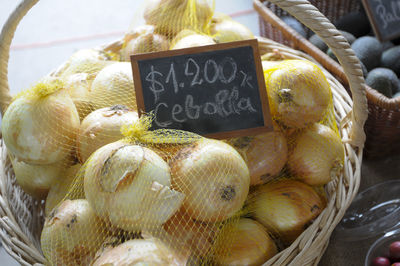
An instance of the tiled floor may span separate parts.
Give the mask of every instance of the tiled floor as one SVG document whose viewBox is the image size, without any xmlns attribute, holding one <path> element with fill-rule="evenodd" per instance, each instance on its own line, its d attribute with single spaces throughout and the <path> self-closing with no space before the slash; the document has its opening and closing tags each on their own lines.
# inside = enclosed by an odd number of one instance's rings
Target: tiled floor
<svg viewBox="0 0 400 266">
<path fill-rule="evenodd" d="M 21 91 L 63 62 L 77 49 L 96 46 L 118 38 L 132 25 L 138 25 L 142 23 L 140 16 L 143 1 L 133 0 L 61 0 L 41 0 L 23 20 L 17 30 L 10 55 L 9 72 L 9 82 L 12 94 Z M 361 190 L 376 183 L 386 180 L 399 178 L 400 168 L 400 156 L 376 160 L 364 160 L 362 171 L 362 177 Z M 343 244 L 333 235 L 331 243 L 319 265 L 359 265 L 365 255 L 368 245 L 357 246 L 356 244 Z M 252 0 L 216 0 L 216 10 L 226 13 L 239 15 L 234 18 L 249 27 L 254 33 L 258 35 L 258 16 L 253 12 L 240 15 L 241 11 L 252 9 Z M 8 16 L 20 0 L 0 0 L 0 25 L 4 24 Z M 18 265 L 0 248 L 0 265 Z"/>
</svg>

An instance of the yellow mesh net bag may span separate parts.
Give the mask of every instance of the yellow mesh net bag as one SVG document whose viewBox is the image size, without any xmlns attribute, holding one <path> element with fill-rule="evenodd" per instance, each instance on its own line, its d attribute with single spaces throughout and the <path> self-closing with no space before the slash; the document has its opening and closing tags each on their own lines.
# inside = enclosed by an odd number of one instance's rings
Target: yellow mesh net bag
<svg viewBox="0 0 400 266">
<path fill-rule="evenodd" d="M 321 70 L 313 63 L 302 60 L 287 60 L 275 54 L 265 54 L 262 60 L 270 110 L 275 130 L 257 135 L 221 140 L 206 138 L 193 133 L 170 129 L 150 130 L 155 116 L 150 113 L 139 118 L 130 60 L 132 54 L 183 48 L 255 38 L 247 28 L 226 15 L 214 13 L 214 2 L 206 0 L 149 0 L 143 15 L 146 23 L 128 31 L 121 40 L 105 48 L 79 50 L 53 73 L 14 97 L 3 118 L 2 127 L 3 138 L 10 154 L 17 182 L 32 197 L 45 202 L 45 220 L 41 240 L 42 251 L 50 265 L 130 265 L 135 263 L 149 265 L 260 265 L 293 242 L 326 206 L 324 185 L 338 177 L 343 168 L 344 152 L 336 124 L 330 87 Z"/>
</svg>

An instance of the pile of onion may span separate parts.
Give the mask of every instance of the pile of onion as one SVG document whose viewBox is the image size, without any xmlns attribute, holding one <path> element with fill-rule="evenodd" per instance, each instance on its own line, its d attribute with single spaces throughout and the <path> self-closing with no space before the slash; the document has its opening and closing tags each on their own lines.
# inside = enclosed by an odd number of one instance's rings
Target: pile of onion
<svg viewBox="0 0 400 266">
<path fill-rule="evenodd" d="M 278 250 L 274 242 L 264 227 L 260 223 L 248 218 L 241 218 L 237 221 L 234 221 L 225 227 L 222 231 L 223 234 L 217 243 L 215 259 L 218 265 L 261 265 L 276 254 L 277 254 Z"/>
<path fill-rule="evenodd" d="M 147 5 L 144 12 L 144 18 L 147 24 L 154 25 L 157 32 L 170 38 L 177 34 L 179 32 L 184 29 L 189 29 L 200 32 L 206 32 L 213 14 L 213 8 L 210 0 L 152 0 L 147 2 Z"/>
<path fill-rule="evenodd" d="M 319 67 L 313 63 L 305 60 L 285 60 L 274 66 L 269 68 L 264 71 L 270 106 L 271 116 L 288 127 L 297 128 L 303 128 L 313 123 L 321 121 L 327 114 L 328 107 L 332 100 L 331 90 L 328 82 L 325 76 Z"/>
<path fill-rule="evenodd" d="M 150 238 L 146 239 L 135 239 L 129 240 L 115 247 L 106 249 L 92 262 L 91 266 L 116 265 L 152 265 L 159 266 L 170 265 L 168 266 L 177 265 L 186 265 L 185 261 L 181 258 L 175 255 L 174 252 L 158 239 L 154 238 Z"/>
<path fill-rule="evenodd" d="M 96 214 L 116 227 L 129 231 L 137 231 L 145 229 L 151 230 L 160 226 L 168 220 L 181 206 L 184 198 L 184 194 L 171 189 L 171 180 L 170 169 L 167 163 L 153 151 L 145 147 L 118 141 L 104 146 L 94 152 L 87 162 L 84 177 L 84 189 L 86 197 L 93 208 Z"/>
<path fill-rule="evenodd" d="M 48 192 L 45 203 L 45 215 L 48 216 L 51 212 L 64 198 L 67 194 L 74 179 L 81 167 L 81 164 L 76 164 L 66 169 L 66 170 L 59 173 L 59 177 L 56 182 L 52 184 Z"/>
<path fill-rule="evenodd" d="M 338 133 L 337 133 L 325 125 L 315 123 L 310 127 L 298 134 L 293 141 L 293 147 L 289 154 L 288 163 L 289 170 L 300 180 L 311 185 L 322 185 L 326 184 L 336 177 L 342 172 L 344 161 L 344 147 Z"/>
<path fill-rule="evenodd" d="M 175 189 L 185 194 L 185 199 L 183 205 L 183 209 L 190 215 L 197 220 L 204 221 L 221 221 L 233 216 L 236 212 L 240 210 L 248 194 L 250 182 L 249 170 L 241 155 L 231 146 L 221 141 L 204 138 L 180 150 L 170 162 L 172 173 L 172 182 Z"/>
<path fill-rule="evenodd" d="M 280 173 L 287 161 L 288 151 L 286 139 L 282 132 L 278 131 L 273 131 L 249 137 L 241 137 L 236 139 L 231 142 L 235 148 L 239 150 L 245 159 L 250 172 L 250 179 L 251 177 L 250 185 L 256 185 L 265 183 L 275 177 Z"/>
<path fill-rule="evenodd" d="M 268 231 L 277 236 L 284 245 L 288 245 L 294 241 L 305 229 L 313 219 L 317 217 L 325 207 L 325 203 L 314 189 L 310 186 L 302 182 L 288 179 L 285 179 L 274 182 L 275 181 L 259 186 L 255 192 L 251 195 L 249 202 L 249 209 L 253 217 L 267 228 Z"/>
<path fill-rule="evenodd" d="M 119 62 L 110 65 L 104 68 L 98 73 L 93 82 L 89 96 L 97 109 L 120 104 L 126 106 L 131 109 L 137 110 L 136 103 L 136 97 L 134 88 L 132 71 L 131 64 L 127 62 Z"/>
<path fill-rule="evenodd" d="M 5 112 L 2 123 L 3 138 L 10 153 L 22 161 L 33 164 L 50 164 L 61 161 L 69 156 L 75 145 L 75 141 L 80 122 L 78 113 L 74 104 L 71 98 L 65 90 L 61 81 L 57 79 L 47 79 L 37 84 L 31 89 L 18 96 L 10 105 Z"/>
<path fill-rule="evenodd" d="M 103 146 L 121 139 L 124 137 L 120 130 L 123 125 L 130 125 L 137 121 L 138 121 L 138 115 L 136 111 L 130 109 L 123 105 L 113 105 L 115 106 L 99 109 L 91 113 L 82 121 L 77 138 L 77 155 L 81 163 L 85 162 L 94 151 Z"/>
<path fill-rule="evenodd" d="M 179 32 L 173 40 L 172 39 L 170 50 L 179 49 L 194 47 L 208 45 L 215 44 L 215 42 L 212 37 L 203 34 L 199 34 L 189 30 L 184 30 L 180 32 Z"/>
<path fill-rule="evenodd" d="M 65 200 L 55 209 L 51 213 L 46 219 L 41 236 L 41 245 L 43 253 L 51 265 L 88 265 L 93 259 L 96 252 L 100 247 L 107 235 L 106 226 L 95 214 L 86 200 L 81 199 L 75 200 Z"/>
</svg>

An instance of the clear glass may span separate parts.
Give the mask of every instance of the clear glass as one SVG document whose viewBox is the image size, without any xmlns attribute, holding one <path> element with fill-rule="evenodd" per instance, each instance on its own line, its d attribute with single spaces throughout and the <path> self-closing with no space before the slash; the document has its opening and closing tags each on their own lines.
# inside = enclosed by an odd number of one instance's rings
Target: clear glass
<svg viewBox="0 0 400 266">
<path fill-rule="evenodd" d="M 400 227 L 400 180 L 391 180 L 373 186 L 365 190 L 357 195 L 348 209 L 342 220 L 338 225 L 336 229 L 337 235 L 340 239 L 347 241 L 356 241 L 371 238 L 388 232 Z"/>
<path fill-rule="evenodd" d="M 400 229 L 396 229 L 387 233 L 373 243 L 369 249 L 366 257 L 364 266 L 370 266 L 372 261 L 374 258 L 383 256 L 384 257 L 389 257 L 389 247 L 392 242 L 396 241 L 400 241 Z"/>
</svg>

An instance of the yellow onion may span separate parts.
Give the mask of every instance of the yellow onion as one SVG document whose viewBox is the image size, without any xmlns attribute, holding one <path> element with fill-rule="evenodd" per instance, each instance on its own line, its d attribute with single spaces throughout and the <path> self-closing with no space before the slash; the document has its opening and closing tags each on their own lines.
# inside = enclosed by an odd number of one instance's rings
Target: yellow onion
<svg viewBox="0 0 400 266">
<path fill-rule="evenodd" d="M 148 239 L 137 239 L 129 240 L 115 247 L 106 249 L 92 262 L 91 266 L 120 265 L 157 265 L 161 266 L 176 265 L 185 265 L 181 258 L 175 255 L 174 252 L 158 239 L 152 238 Z"/>
<path fill-rule="evenodd" d="M 208 45 L 215 44 L 214 40 L 210 36 L 201 34 L 198 34 L 192 31 L 184 30 L 179 33 L 171 43 L 173 43 L 172 44 L 170 48 L 172 50 L 176 49 L 180 49 L 194 47 Z"/>
<path fill-rule="evenodd" d="M 265 71 L 271 68 L 276 66 L 277 65 L 283 61 L 273 61 L 267 60 L 263 60 L 261 61 L 262 65 L 263 71 Z"/>
<path fill-rule="evenodd" d="M 328 183 L 342 172 L 344 161 L 344 147 L 338 134 L 328 127 L 321 124 L 315 124 L 306 129 L 295 137 L 293 145 L 294 147 L 289 156 L 288 163 L 289 170 L 300 180 L 311 185 L 322 185 Z"/>
<path fill-rule="evenodd" d="M 257 190 L 251 196 L 249 202 L 249 208 L 254 218 L 266 227 L 268 231 L 274 234 L 286 245 L 292 243 L 321 212 L 325 207 L 325 203 L 320 197 L 318 193 L 310 186 L 299 181 L 291 180 L 287 179 L 269 183 L 259 186 Z"/>
<path fill-rule="evenodd" d="M 229 225 L 222 231 L 224 235 L 222 235 L 217 247 L 215 259 L 218 265 L 261 265 L 276 254 L 278 251 L 274 242 L 264 227 L 260 223 L 248 218 L 242 218 Z"/>
<path fill-rule="evenodd" d="M 210 0 L 152 0 L 148 1 L 144 12 L 144 18 L 147 24 L 155 25 L 156 32 L 169 37 L 173 36 L 184 29 L 194 30 L 200 32 L 206 32 L 213 14 L 213 8 Z"/>
<path fill-rule="evenodd" d="M 53 209 L 62 201 L 67 194 L 74 179 L 77 173 L 81 169 L 81 164 L 76 164 L 66 169 L 66 171 L 59 173 L 59 177 L 56 182 L 52 183 L 52 184 L 46 198 L 45 205 L 45 216 L 48 216 Z"/>
<path fill-rule="evenodd" d="M 328 106 L 332 101 L 332 97 L 329 85 L 323 73 L 319 67 L 313 63 L 305 60 L 286 60 L 264 72 L 270 107 L 271 114 L 273 118 L 278 120 L 288 127 L 301 128 L 318 121 L 322 120 L 327 113 Z"/>
<path fill-rule="evenodd" d="M 59 80 L 48 79 L 35 85 L 32 89 L 25 92 L 14 100 L 7 109 L 3 118 L 2 125 L 3 138 L 10 153 L 22 161 L 33 164 L 51 164 L 67 158 L 70 154 L 75 145 L 76 136 L 80 122 L 78 113 L 74 104 L 70 97 Z"/>
<path fill-rule="evenodd" d="M 94 110 L 94 106 L 90 100 L 89 95 L 90 90 L 93 79 L 89 78 L 89 73 L 77 73 L 69 76 L 64 79 L 64 84 L 67 91 L 74 103 L 79 114 L 80 120 L 83 120 L 88 114 Z"/>
<path fill-rule="evenodd" d="M 118 62 L 102 69 L 97 75 L 93 82 L 89 96 L 94 103 L 97 109 L 120 104 L 126 106 L 131 109 L 137 110 L 136 103 L 136 97 L 134 88 L 132 71 L 131 64 L 127 62 Z"/>
<path fill-rule="evenodd" d="M 51 265 L 89 265 L 100 246 L 107 235 L 106 228 L 104 224 L 95 214 L 87 201 L 83 199 L 65 200 L 46 218 L 41 236 L 41 245 L 43 253 Z"/>
<path fill-rule="evenodd" d="M 123 105 L 115 105 L 115 106 L 99 109 L 91 113 L 82 121 L 77 138 L 77 154 L 79 159 L 82 163 L 86 161 L 93 152 L 99 148 L 107 144 L 121 139 L 124 137 L 120 130 L 122 125 L 130 125 L 139 119 L 137 112 L 129 109 Z"/>
<path fill-rule="evenodd" d="M 172 179 L 173 187 L 185 194 L 185 198 L 183 206 L 187 213 L 197 220 L 206 221 L 221 221 L 233 216 L 236 212 L 240 210 L 248 194 L 250 182 L 249 171 L 245 162 L 238 152 L 231 146 L 221 141 L 204 138 L 179 151 L 175 157 L 170 162 L 172 173 Z"/>
<path fill-rule="evenodd" d="M 135 54 L 151 52 L 164 51 L 169 49 L 169 40 L 165 36 L 155 33 L 153 26 L 145 25 L 153 28 L 153 30 L 147 30 L 135 37 L 126 42 L 125 47 L 121 51 L 121 61 L 130 61 L 130 55 Z"/>
<path fill-rule="evenodd" d="M 208 223 L 196 221 L 190 216 L 182 212 L 179 212 L 174 215 L 165 223 L 163 227 L 167 233 L 172 245 L 182 253 L 187 256 L 194 258 L 202 256 L 206 257 L 211 255 L 212 249 L 218 228 L 217 224 L 213 223 Z"/>
<path fill-rule="evenodd" d="M 28 164 L 24 162 L 17 159 L 14 159 L 12 163 L 17 183 L 26 193 L 30 195 L 36 199 L 45 199 L 50 189 L 54 183 L 61 179 L 63 168 L 63 162 L 58 162 L 47 165 L 38 165 Z"/>
<path fill-rule="evenodd" d="M 122 229 L 130 231 L 135 231 L 143 229 L 152 229 L 165 223 L 180 207 L 183 201 L 184 195 L 170 188 L 171 184 L 170 168 L 166 162 L 154 152 L 147 148 L 118 141 L 104 146 L 94 152 L 87 162 L 84 177 L 84 188 L 86 197 L 94 209 L 97 215 L 108 221 L 113 225 Z"/>
<path fill-rule="evenodd" d="M 250 185 L 256 185 L 265 183 L 278 175 L 286 163 L 288 152 L 287 144 L 285 136 L 279 131 L 273 131 L 249 137 L 241 137 L 236 139 L 232 142 L 233 146 L 241 152 L 247 163 L 250 173 L 250 179 L 251 177 Z"/>
<path fill-rule="evenodd" d="M 211 22 L 212 24 L 219 23 L 225 20 L 232 20 L 232 18 L 228 15 L 224 13 L 216 11 L 215 11 L 212 18 Z"/>
<path fill-rule="evenodd" d="M 217 43 L 220 43 L 236 41 L 250 39 L 254 39 L 254 35 L 247 27 L 240 23 L 236 21 L 229 19 L 225 19 L 221 21 L 211 24 L 211 35 L 213 35 L 214 39 Z"/>
</svg>

